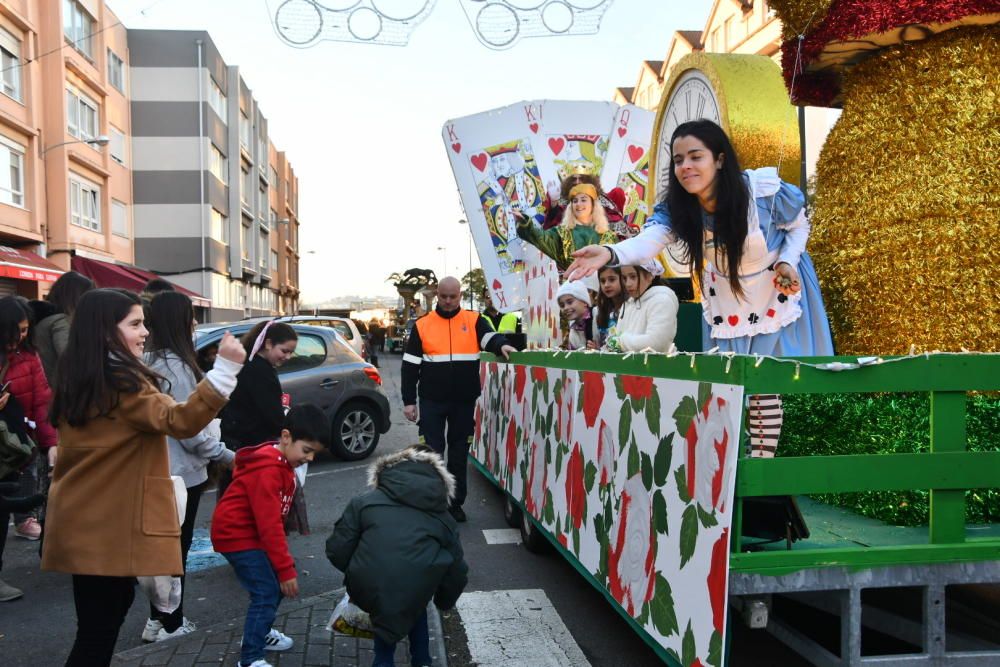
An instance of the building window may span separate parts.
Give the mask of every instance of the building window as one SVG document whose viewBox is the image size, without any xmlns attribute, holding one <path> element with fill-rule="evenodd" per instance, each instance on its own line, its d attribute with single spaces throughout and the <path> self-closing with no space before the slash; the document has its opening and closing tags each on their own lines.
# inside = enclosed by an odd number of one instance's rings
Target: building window
<svg viewBox="0 0 1000 667">
<path fill-rule="evenodd" d="M 242 240 L 241 255 L 244 265 L 250 266 L 250 256 L 253 245 L 252 227 L 248 225 L 242 225 Z"/>
<path fill-rule="evenodd" d="M 99 136 L 99 108 L 96 102 L 79 92 L 71 88 L 67 88 L 67 129 L 69 134 L 84 141 L 89 141 Z M 91 144 L 96 149 L 100 149 L 95 145 Z"/>
<path fill-rule="evenodd" d="M 20 57 L 21 49 L 20 42 L 9 32 L 0 27 L 0 70 L 2 74 L 0 83 L 3 93 L 14 100 L 21 101 L 21 72 Z"/>
<path fill-rule="evenodd" d="M 126 138 L 123 132 L 112 126 L 109 126 L 109 135 L 110 139 L 109 146 L 109 152 L 112 159 L 116 162 L 124 166 L 127 162 L 126 157 Z"/>
<path fill-rule="evenodd" d="M 0 202 L 18 206 L 24 206 L 24 177 L 23 173 L 24 157 L 24 146 L 0 137 Z"/>
<path fill-rule="evenodd" d="M 733 17 L 731 16 L 725 19 L 723 27 L 724 33 L 724 49 L 727 51 L 735 45 L 735 36 L 733 32 Z"/>
<path fill-rule="evenodd" d="M 71 176 L 69 181 L 70 187 L 70 222 L 74 225 L 101 232 L 100 197 L 100 188 L 94 184 Z"/>
<path fill-rule="evenodd" d="M 228 229 L 227 218 L 220 212 L 212 207 L 210 215 L 210 228 L 209 232 L 212 239 L 228 244 Z"/>
<path fill-rule="evenodd" d="M 278 180 L 277 173 L 274 167 L 272 165 L 269 169 L 269 184 L 273 187 L 278 187 Z"/>
<path fill-rule="evenodd" d="M 267 197 L 267 189 L 263 186 L 258 189 L 258 202 L 257 215 L 266 226 L 267 221 L 266 214 L 269 209 Z"/>
<path fill-rule="evenodd" d="M 224 122 L 226 122 L 227 116 L 227 100 L 225 95 L 222 90 L 213 79 L 210 79 L 210 83 L 208 99 L 209 105 Z"/>
<path fill-rule="evenodd" d="M 110 84 L 115 88 L 121 92 L 125 93 L 125 70 L 124 61 L 110 49 L 108 49 L 108 79 Z"/>
<path fill-rule="evenodd" d="M 245 114 L 240 112 L 239 127 L 240 143 L 249 152 L 251 145 L 251 128 L 249 119 Z"/>
<path fill-rule="evenodd" d="M 63 13 L 64 35 L 73 45 L 76 49 L 91 59 L 93 58 L 92 39 L 95 21 L 77 0 L 63 0 Z"/>
<path fill-rule="evenodd" d="M 213 144 L 211 146 L 209 160 L 209 170 L 214 175 L 224 184 L 228 184 L 228 161 L 225 155 Z"/>
<path fill-rule="evenodd" d="M 249 194 L 252 190 L 253 185 L 250 177 L 250 173 L 245 165 L 241 165 L 241 202 L 249 208 L 251 205 L 251 201 L 249 198 Z"/>
<path fill-rule="evenodd" d="M 260 268 L 263 273 L 267 273 L 268 264 L 269 236 L 267 232 L 261 231 L 259 238 L 258 254 L 257 255 Z"/>
<path fill-rule="evenodd" d="M 258 141 L 257 164 L 263 174 L 267 174 L 268 157 L 266 139 L 263 137 L 259 137 Z"/>
<path fill-rule="evenodd" d="M 271 249 L 270 254 L 270 268 L 273 272 L 278 270 L 279 256 L 277 251 Z"/>
<path fill-rule="evenodd" d="M 127 205 L 112 198 L 111 209 L 112 233 L 119 236 L 125 237 L 129 237 L 128 228 L 128 220 Z"/>
</svg>

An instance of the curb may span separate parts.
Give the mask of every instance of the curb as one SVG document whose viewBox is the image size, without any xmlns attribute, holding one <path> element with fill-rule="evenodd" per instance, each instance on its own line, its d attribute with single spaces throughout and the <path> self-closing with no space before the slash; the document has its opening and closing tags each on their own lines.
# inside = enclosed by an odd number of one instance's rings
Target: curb
<svg viewBox="0 0 1000 667">
<path fill-rule="evenodd" d="M 244 617 L 233 619 L 202 627 L 187 635 L 181 637 L 132 648 L 115 654 L 111 664 L 116 666 L 150 664 L 146 659 L 153 656 L 165 658 L 161 661 L 157 659 L 156 664 L 167 664 L 175 652 L 189 654 L 193 652 L 185 648 L 194 645 L 199 647 L 198 653 L 208 637 L 230 632 L 243 626 Z M 435 667 L 447 667 L 447 652 L 445 646 L 440 615 L 432 601 L 427 607 L 430 642 L 430 651 Z M 296 601 L 283 602 L 279 610 L 279 617 L 287 616 L 304 609 L 308 609 L 318 605 L 326 605 L 332 609 L 345 593 L 344 587 Z M 334 638 L 350 640 L 354 638 L 332 633 L 327 633 L 329 645 L 334 643 Z"/>
</svg>

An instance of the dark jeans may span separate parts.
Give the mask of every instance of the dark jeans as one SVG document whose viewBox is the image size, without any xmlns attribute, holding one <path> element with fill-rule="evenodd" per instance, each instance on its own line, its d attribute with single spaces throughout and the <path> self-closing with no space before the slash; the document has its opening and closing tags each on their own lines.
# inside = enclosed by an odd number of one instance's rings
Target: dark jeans
<svg viewBox="0 0 1000 667">
<path fill-rule="evenodd" d="M 244 627 L 240 660 L 240 664 L 249 665 L 264 657 L 265 639 L 270 630 L 275 619 L 278 606 L 282 597 L 276 575 L 265 552 L 261 550 L 249 550 L 245 551 L 222 553 L 234 569 L 239 582 L 250 595 L 250 603 L 248 608 Z"/>
<path fill-rule="evenodd" d="M 72 575 L 74 600 L 77 618 L 77 634 L 65 667 L 107 667 L 111 662 L 121 626 L 135 597 L 135 578 L 85 575 Z"/>
<path fill-rule="evenodd" d="M 431 666 L 432 662 L 429 650 L 429 633 L 426 609 L 417 620 L 409 633 L 411 663 L 413 667 Z M 393 667 L 396 644 L 383 641 L 376 635 L 374 639 L 374 658 L 373 667 Z"/>
<path fill-rule="evenodd" d="M 475 400 L 467 401 L 452 401 L 444 402 L 419 398 L 419 433 L 424 443 L 446 458 L 447 469 L 456 479 L 456 490 L 452 505 L 460 506 L 464 503 L 467 493 L 467 461 L 471 439 L 474 432 L 474 420 Z"/>
<path fill-rule="evenodd" d="M 182 566 L 186 570 L 186 560 L 193 541 L 193 532 L 201 498 L 208 485 L 207 481 L 195 486 L 187 488 L 187 500 L 185 517 L 181 527 L 181 539 L 180 543 L 182 556 Z M 182 574 L 181 581 L 182 585 L 180 606 L 171 614 L 163 614 L 150 603 L 150 618 L 160 620 L 167 632 L 174 632 L 183 622 L 183 598 L 185 591 L 185 579 Z"/>
</svg>

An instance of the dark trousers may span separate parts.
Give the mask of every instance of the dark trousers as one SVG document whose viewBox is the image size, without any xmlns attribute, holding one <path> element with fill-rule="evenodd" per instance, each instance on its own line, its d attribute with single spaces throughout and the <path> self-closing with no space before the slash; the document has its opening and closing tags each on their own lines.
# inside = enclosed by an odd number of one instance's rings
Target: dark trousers
<svg viewBox="0 0 1000 667">
<path fill-rule="evenodd" d="M 410 648 L 411 662 L 412 667 L 421 667 L 432 664 L 429 646 L 429 632 L 427 615 L 425 610 L 411 629 L 408 636 Z M 396 644 L 383 641 L 376 635 L 374 639 L 374 661 L 372 667 L 391 667 L 395 666 L 394 657 Z"/>
<path fill-rule="evenodd" d="M 445 402 L 419 398 L 419 433 L 424 443 L 446 458 L 447 469 L 456 479 L 456 492 L 451 504 L 460 507 L 465 501 L 467 494 L 467 460 L 471 441 L 474 431 L 474 418 L 475 400 L 467 401 L 451 401 Z"/>
<path fill-rule="evenodd" d="M 77 617 L 77 632 L 75 641 L 65 667 L 107 667 L 111 662 L 120 628 L 135 597 L 135 578 L 85 575 L 72 575 L 74 600 Z"/>
<path fill-rule="evenodd" d="M 195 486 L 187 488 L 187 499 L 185 517 L 181 527 L 181 538 L 182 566 L 186 570 L 186 560 L 193 541 L 193 532 L 201 498 L 208 485 L 207 481 Z M 176 610 L 169 614 L 163 614 L 150 603 L 150 618 L 160 620 L 167 632 L 174 632 L 183 622 L 183 599 L 185 592 L 185 579 L 182 574 L 181 579 L 182 586 L 180 604 Z"/>
<path fill-rule="evenodd" d="M 245 551 L 222 553 L 233 568 L 240 583 L 250 596 L 250 600 L 244 626 L 240 660 L 240 665 L 251 665 L 254 661 L 264 659 L 265 641 L 275 619 L 277 610 L 282 597 L 278 579 L 264 550 L 247 550 Z"/>
</svg>

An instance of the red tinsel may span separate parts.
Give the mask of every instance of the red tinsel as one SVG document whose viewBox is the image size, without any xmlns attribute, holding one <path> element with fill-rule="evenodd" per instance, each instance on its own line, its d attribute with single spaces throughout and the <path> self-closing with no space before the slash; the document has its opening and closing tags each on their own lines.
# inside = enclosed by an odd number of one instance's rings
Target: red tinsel
<svg viewBox="0 0 1000 667">
<path fill-rule="evenodd" d="M 888 32 L 901 26 L 952 22 L 970 16 L 1000 12 L 1000 0 L 833 0 L 823 20 L 800 41 L 796 35 L 782 44 L 782 62 L 784 76 L 794 103 L 829 107 L 840 95 L 840 72 L 825 71 L 807 72 L 809 64 L 816 60 L 829 43 L 857 39 Z M 794 72 L 798 60 L 799 72 Z M 796 84 L 792 91 L 793 76 Z"/>
</svg>

